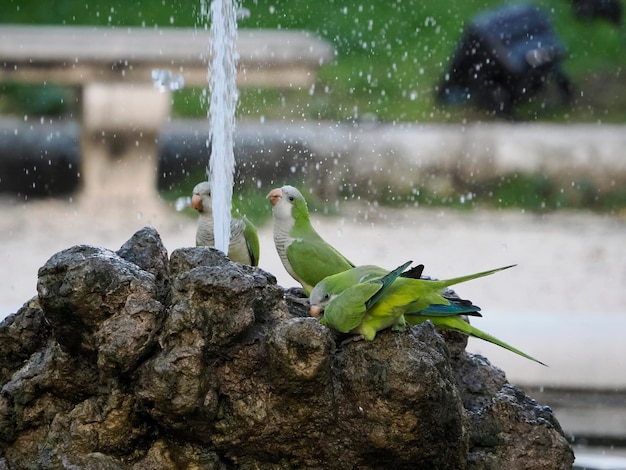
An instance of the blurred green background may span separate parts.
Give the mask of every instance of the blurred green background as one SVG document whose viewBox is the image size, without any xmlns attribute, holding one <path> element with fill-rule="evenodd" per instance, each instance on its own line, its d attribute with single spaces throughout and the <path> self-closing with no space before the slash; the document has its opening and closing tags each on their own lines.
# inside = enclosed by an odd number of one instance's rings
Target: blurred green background
<svg viewBox="0 0 626 470">
<path fill-rule="evenodd" d="M 313 89 L 277 90 L 242 89 L 238 117 L 277 119 L 326 119 L 338 121 L 383 121 L 458 122 L 495 119 L 492 114 L 469 105 L 451 107 L 439 105 L 434 98 L 434 90 L 445 72 L 465 25 L 477 14 L 507 3 L 496 0 L 370 0 L 366 2 L 339 0 L 316 2 L 305 0 L 273 1 L 243 0 L 240 5 L 250 13 L 238 23 L 241 28 L 302 29 L 314 32 L 332 43 L 337 52 L 336 60 L 322 67 Z M 576 18 L 570 0 L 536 0 L 531 3 L 543 8 L 552 20 L 556 33 L 569 51 L 563 67 L 575 86 L 575 97 L 570 106 L 563 105 L 559 96 L 549 88 L 521 105 L 516 112 L 516 119 L 561 122 L 592 122 L 617 123 L 626 121 L 626 37 L 625 28 L 601 19 L 585 21 Z M 81 2 L 72 0 L 55 0 L 44 3 L 36 0 L 0 0 L 1 23 L 10 23 L 166 27 L 203 27 L 207 21 L 199 17 L 200 1 L 142 1 L 128 2 L 117 0 Z M 0 113 L 54 114 L 63 113 L 72 101 L 64 90 L 51 86 L 44 87 L 2 84 L 0 88 Z M 175 94 L 175 116 L 194 117 L 206 115 L 200 89 L 186 89 Z"/>
<path fill-rule="evenodd" d="M 503 119 L 474 105 L 446 106 L 435 102 L 435 91 L 448 67 L 465 27 L 477 14 L 507 4 L 498 0 L 370 0 L 366 2 L 335 0 L 320 2 L 308 0 L 243 0 L 240 5 L 247 13 L 239 22 L 240 28 L 300 29 L 311 31 L 330 42 L 337 51 L 336 59 L 322 66 L 314 86 L 306 89 L 241 89 L 237 119 L 270 120 L 330 120 L 340 122 L 428 122 L 461 123 Z M 570 0 L 536 0 L 531 3 L 544 9 L 569 53 L 562 67 L 574 86 L 574 96 L 570 105 L 565 105 L 553 85 L 516 107 L 515 120 L 567 123 L 626 123 L 626 35 L 624 27 L 603 19 L 583 20 L 576 17 Z M 164 27 L 207 27 L 207 19 L 200 17 L 201 1 L 150 1 L 94 0 L 90 1 L 56 0 L 43 3 L 37 0 L 0 0 L 1 23 Z M 470 209 L 477 206 L 516 207 L 532 211 L 572 208 L 614 213 L 626 206 L 626 189 L 618 188 L 600 197 L 595 187 L 583 181 L 565 191 L 543 175 L 505 175 L 480 188 L 466 188 L 473 201 L 460 203 L 458 197 L 422 192 L 377 202 L 399 206 L 413 205 L 442 206 Z M 61 87 L 2 83 L 0 87 L 0 114 L 29 115 L 79 115 L 75 91 Z M 205 118 L 207 97 L 201 89 L 187 88 L 174 94 L 174 117 Z M 169 199 L 186 195 L 203 174 L 191 176 L 163 195 Z M 244 201 L 264 209 L 266 200 L 253 187 L 234 200 L 235 207 Z M 250 215 L 256 213 L 255 207 L 239 207 Z"/>
</svg>

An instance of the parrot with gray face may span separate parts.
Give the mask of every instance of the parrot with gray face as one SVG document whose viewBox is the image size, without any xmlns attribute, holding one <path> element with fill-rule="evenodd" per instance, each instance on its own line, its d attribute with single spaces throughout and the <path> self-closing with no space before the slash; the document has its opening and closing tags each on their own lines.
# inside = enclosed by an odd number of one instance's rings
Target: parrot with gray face
<svg viewBox="0 0 626 470">
<path fill-rule="evenodd" d="M 272 206 L 273 218 L 273 235 L 276 248 L 282 263 L 286 270 L 295 280 L 299 282 L 307 295 L 317 283 L 328 276 L 353 268 L 353 264 L 334 248 L 325 241 L 315 230 L 311 224 L 306 200 L 295 187 L 287 185 L 280 188 L 273 189 L 267 196 Z"/>
<path fill-rule="evenodd" d="M 257 231 L 254 225 L 244 216 L 239 218 L 235 217 L 231 217 L 230 230 L 231 233 L 229 242 L 228 257 L 233 261 L 253 266 L 258 266 L 260 251 L 260 246 Z M 199 213 L 198 224 L 196 234 L 196 246 L 214 246 L 215 242 L 214 235 L 214 223 L 212 213 L 211 193 L 209 181 L 204 181 L 195 186 L 192 193 L 191 206 Z"/>
<path fill-rule="evenodd" d="M 540 361 L 496 338 L 470 325 L 460 315 L 480 316 L 480 308 L 468 301 L 464 301 L 450 295 L 449 286 L 492 274 L 513 267 L 509 266 L 446 280 L 435 280 L 420 278 L 423 266 L 419 266 L 417 272 L 404 271 L 412 262 L 408 262 L 390 272 L 377 266 L 360 266 L 328 277 L 318 283 L 310 294 L 310 316 L 318 317 L 323 313 L 320 323 L 342 333 L 359 334 L 367 340 L 373 340 L 378 331 L 388 328 L 403 330 L 407 325 L 416 325 L 429 320 L 437 327 L 453 330 L 490 342 L 543 365 Z"/>
</svg>

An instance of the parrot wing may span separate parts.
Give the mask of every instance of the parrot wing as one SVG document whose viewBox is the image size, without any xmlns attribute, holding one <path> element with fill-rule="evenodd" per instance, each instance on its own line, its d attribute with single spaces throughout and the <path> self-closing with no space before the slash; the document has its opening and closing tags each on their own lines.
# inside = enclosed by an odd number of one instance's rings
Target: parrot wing
<svg viewBox="0 0 626 470">
<path fill-rule="evenodd" d="M 401 277 L 415 279 L 421 279 L 423 274 L 424 269 L 424 265 L 420 264 L 406 271 L 401 274 Z"/>
<path fill-rule="evenodd" d="M 357 284 L 345 290 L 339 295 L 329 302 L 324 311 L 324 315 L 320 322 L 342 333 L 347 333 L 360 325 L 367 310 L 366 302 L 382 288 L 382 283 L 375 283 L 368 282 Z"/>
<path fill-rule="evenodd" d="M 242 218 L 245 224 L 244 232 L 244 236 L 251 261 L 251 266 L 258 266 L 260 254 L 260 245 L 258 235 L 256 228 L 252 223 L 247 217 L 243 216 Z"/>
<path fill-rule="evenodd" d="M 298 274 L 302 281 L 312 288 L 323 279 L 331 275 L 337 274 L 355 267 L 348 260 L 330 245 L 322 240 L 297 239 L 297 238 L 286 248 L 286 254 L 293 271 Z"/>
<path fill-rule="evenodd" d="M 381 284 L 381 286 L 367 301 L 365 305 L 367 311 L 374 305 L 393 283 L 398 277 L 402 275 L 404 271 L 413 261 L 408 261 L 387 274 L 379 278 L 368 281 L 370 283 L 377 284 Z M 422 268 L 423 271 L 423 266 L 419 264 L 416 268 Z M 415 268 L 412 268 L 411 271 Z"/>
</svg>

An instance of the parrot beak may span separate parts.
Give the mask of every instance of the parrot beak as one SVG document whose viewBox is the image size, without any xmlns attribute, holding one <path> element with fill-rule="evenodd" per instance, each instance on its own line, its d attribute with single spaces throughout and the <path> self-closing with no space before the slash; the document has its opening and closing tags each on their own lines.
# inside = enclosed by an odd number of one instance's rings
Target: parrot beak
<svg viewBox="0 0 626 470">
<path fill-rule="evenodd" d="M 191 207 L 199 212 L 203 212 L 203 207 L 202 200 L 201 196 L 197 194 L 193 194 L 193 195 L 191 199 Z"/>
<path fill-rule="evenodd" d="M 318 318 L 323 313 L 324 309 L 322 306 L 318 305 L 312 305 L 310 306 L 310 310 L 309 312 L 311 317 Z"/>
<path fill-rule="evenodd" d="M 282 198 L 282 190 L 279 188 L 274 188 L 276 189 L 271 190 L 266 197 L 269 199 L 272 206 L 275 206 L 278 201 L 278 200 Z"/>
</svg>

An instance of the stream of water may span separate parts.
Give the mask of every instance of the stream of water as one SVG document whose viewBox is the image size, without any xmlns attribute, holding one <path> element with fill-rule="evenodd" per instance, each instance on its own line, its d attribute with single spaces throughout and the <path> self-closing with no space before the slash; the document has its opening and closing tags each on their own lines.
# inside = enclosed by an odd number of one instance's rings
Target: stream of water
<svg viewBox="0 0 626 470">
<path fill-rule="evenodd" d="M 205 0 L 201 0 L 201 14 L 210 21 L 209 40 L 209 53 L 210 61 L 208 73 L 209 89 L 209 102 L 208 117 L 210 130 L 206 144 L 211 146 L 211 154 L 207 171 L 207 175 L 211 185 L 212 206 L 214 226 L 215 247 L 227 254 L 230 236 L 231 208 L 235 165 L 234 150 L 235 113 L 238 97 L 238 92 L 236 84 L 236 71 L 238 56 L 236 46 L 237 38 L 236 9 L 235 0 L 212 0 L 209 9 Z"/>
</svg>

